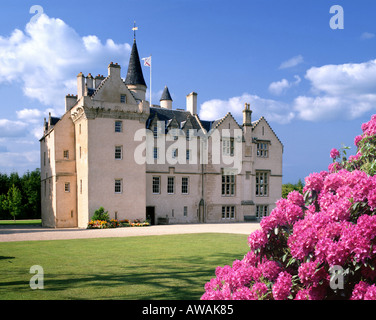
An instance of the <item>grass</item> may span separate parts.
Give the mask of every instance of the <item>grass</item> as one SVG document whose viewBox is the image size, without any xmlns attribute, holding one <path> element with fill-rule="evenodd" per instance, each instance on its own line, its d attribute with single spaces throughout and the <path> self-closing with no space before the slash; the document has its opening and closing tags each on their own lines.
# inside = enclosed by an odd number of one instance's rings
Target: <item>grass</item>
<svg viewBox="0 0 376 320">
<path fill-rule="evenodd" d="M 29 219 L 27 220 L 0 220 L 0 225 L 41 225 L 41 219 Z"/>
<path fill-rule="evenodd" d="M 219 265 L 231 264 L 236 259 L 241 259 L 248 250 L 247 235 L 229 234 L 184 234 L 180 235 L 147 236 L 116 238 L 16 242 L 0 242 L 0 299 L 6 300 L 11 299 L 45 300 L 50 299 L 85 299 L 184 300 L 199 299 L 204 292 L 204 284 L 214 277 L 215 268 Z M 41 265 L 44 271 L 44 290 L 31 290 L 29 283 L 32 276 L 29 272 L 32 265 Z"/>
</svg>

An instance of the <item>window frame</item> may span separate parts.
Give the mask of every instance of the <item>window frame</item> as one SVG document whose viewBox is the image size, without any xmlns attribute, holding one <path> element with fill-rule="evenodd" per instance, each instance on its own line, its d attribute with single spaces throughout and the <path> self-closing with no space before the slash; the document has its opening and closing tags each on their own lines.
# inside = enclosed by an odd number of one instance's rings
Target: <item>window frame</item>
<svg viewBox="0 0 376 320">
<path fill-rule="evenodd" d="M 256 171 L 255 180 L 255 195 L 258 197 L 268 197 L 269 195 L 269 179 L 270 173 L 267 171 Z"/>
<path fill-rule="evenodd" d="M 64 189 L 65 193 L 70 193 L 70 182 L 65 182 Z"/>
<path fill-rule="evenodd" d="M 232 197 L 236 196 L 236 176 L 234 173 L 226 174 L 223 172 L 222 171 L 221 182 L 221 187 L 222 191 L 221 192 L 222 196 L 227 197 Z"/>
<path fill-rule="evenodd" d="M 236 216 L 236 206 L 234 205 L 225 205 L 223 206 L 222 207 L 222 220 L 234 220 Z"/>
<path fill-rule="evenodd" d="M 261 141 L 256 143 L 256 154 L 258 158 L 268 158 L 269 156 L 269 143 L 264 141 Z"/>
<path fill-rule="evenodd" d="M 123 192 L 123 179 L 115 179 L 114 182 L 114 193 L 117 194 L 122 194 Z M 118 192 L 117 190 L 118 187 Z"/>
<path fill-rule="evenodd" d="M 189 177 L 182 177 L 181 193 L 185 195 L 188 195 L 189 193 Z M 186 183 L 186 184 L 183 182 L 185 179 Z"/>
<path fill-rule="evenodd" d="M 175 177 L 173 176 L 168 176 L 167 179 L 167 194 L 175 194 Z M 172 184 L 171 182 L 172 180 Z"/>
<path fill-rule="evenodd" d="M 152 194 L 160 194 L 161 192 L 161 177 L 159 176 L 153 176 L 152 179 Z M 155 189 L 156 185 L 158 187 L 158 191 L 154 191 L 157 189 Z M 158 184 L 155 184 L 155 181 L 158 181 Z"/>
<path fill-rule="evenodd" d="M 114 154 L 115 160 L 122 160 L 123 158 L 123 147 L 122 145 L 119 145 L 115 146 Z"/>
<path fill-rule="evenodd" d="M 123 121 L 119 120 L 115 120 L 114 128 L 114 132 L 117 133 L 122 133 L 123 131 Z"/>
</svg>

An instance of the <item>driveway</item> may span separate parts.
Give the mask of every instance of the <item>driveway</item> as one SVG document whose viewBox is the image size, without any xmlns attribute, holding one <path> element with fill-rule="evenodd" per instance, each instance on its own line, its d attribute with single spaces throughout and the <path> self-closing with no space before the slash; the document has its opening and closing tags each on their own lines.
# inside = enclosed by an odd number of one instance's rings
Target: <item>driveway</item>
<svg viewBox="0 0 376 320">
<path fill-rule="evenodd" d="M 130 227 L 107 229 L 81 229 L 75 228 L 59 229 L 43 228 L 39 226 L 10 226 L 6 225 L 0 226 L 0 242 L 21 241 L 46 240 L 77 239 L 111 237 L 145 236 L 154 235 L 182 234 L 201 233 L 216 233 L 249 234 L 260 228 L 259 223 L 229 223 L 221 224 L 218 223 L 214 224 L 188 224 L 166 225 L 160 225 L 144 227 Z"/>
</svg>

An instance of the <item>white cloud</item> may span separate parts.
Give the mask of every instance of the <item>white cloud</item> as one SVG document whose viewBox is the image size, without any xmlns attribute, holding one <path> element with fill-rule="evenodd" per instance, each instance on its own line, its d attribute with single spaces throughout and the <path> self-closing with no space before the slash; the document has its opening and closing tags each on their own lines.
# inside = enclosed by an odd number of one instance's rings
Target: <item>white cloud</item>
<svg viewBox="0 0 376 320">
<path fill-rule="evenodd" d="M 268 121 L 284 124 L 289 122 L 294 118 L 294 114 L 289 111 L 289 106 L 282 102 L 269 99 L 264 99 L 256 95 L 252 95 L 245 92 L 243 95 L 231 98 L 227 100 L 214 99 L 205 102 L 201 104 L 199 113 L 200 119 L 207 120 L 214 120 L 222 118 L 229 111 L 240 122 L 242 118 L 242 113 L 245 103 L 250 103 L 250 107 L 253 112 L 252 115 L 253 119 L 257 119 L 263 115 Z"/>
<path fill-rule="evenodd" d="M 18 119 L 23 120 L 27 122 L 40 122 L 42 116 L 42 112 L 40 110 L 36 109 L 28 109 L 26 108 L 19 111 L 16 111 L 17 117 Z"/>
<path fill-rule="evenodd" d="M 330 120 L 338 118 L 353 119 L 361 116 L 366 112 L 376 109 L 376 60 L 372 60 L 364 63 L 352 63 L 337 65 L 325 65 L 321 67 L 313 67 L 306 71 L 305 78 L 311 82 L 311 91 L 314 97 L 300 96 L 295 99 L 293 107 L 298 114 L 299 118 L 310 121 L 316 121 L 325 119 Z"/>
<path fill-rule="evenodd" d="M 27 132 L 27 124 L 23 122 L 19 121 L 14 121 L 6 119 L 0 119 L 0 137 L 17 137 L 24 136 Z"/>
<path fill-rule="evenodd" d="M 46 105 L 57 108 L 61 113 L 64 109 L 64 96 L 68 93 L 76 93 L 76 76 L 80 71 L 96 74 L 98 66 L 102 68 L 107 66 L 110 61 L 115 61 L 125 66 L 129 57 L 130 47 L 129 43 L 117 44 L 109 38 L 104 44 L 94 35 L 81 37 L 76 31 L 60 19 L 51 18 L 43 14 L 34 22 L 29 22 L 26 26 L 24 32 L 16 28 L 9 37 L 0 37 L 0 81 L 20 82 L 26 96 L 36 99 Z"/>
<path fill-rule="evenodd" d="M 281 64 L 279 67 L 279 69 L 284 69 L 293 67 L 298 65 L 302 63 L 304 60 L 302 55 L 297 55 L 299 56 L 295 56 L 290 59 L 283 62 Z"/>
<path fill-rule="evenodd" d="M 362 40 L 366 40 L 374 38 L 376 35 L 373 33 L 368 32 L 364 32 L 363 34 L 362 32 L 361 38 Z"/>
<path fill-rule="evenodd" d="M 286 79 L 283 79 L 279 81 L 273 82 L 269 85 L 269 92 L 270 92 L 275 95 L 280 95 L 286 91 L 289 88 L 293 86 L 297 85 L 301 82 L 301 78 L 297 75 L 294 76 L 296 80 L 294 82 L 290 82 Z"/>
</svg>

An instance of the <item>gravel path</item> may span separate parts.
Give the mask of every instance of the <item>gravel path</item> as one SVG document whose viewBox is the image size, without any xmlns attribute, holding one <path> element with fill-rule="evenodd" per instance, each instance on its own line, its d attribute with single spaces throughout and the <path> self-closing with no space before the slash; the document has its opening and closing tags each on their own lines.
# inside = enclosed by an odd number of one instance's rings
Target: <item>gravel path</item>
<svg viewBox="0 0 376 320">
<path fill-rule="evenodd" d="M 144 236 L 155 235 L 181 234 L 198 233 L 222 233 L 245 234 L 249 234 L 260 227 L 258 223 L 229 223 L 227 224 L 190 224 L 168 225 L 160 225 L 145 227 L 132 227 L 108 229 L 80 229 L 76 228 L 58 229 L 43 228 L 38 226 L 0 226 L 0 242 L 21 241 L 46 240 L 73 239 L 112 237 Z"/>
</svg>

